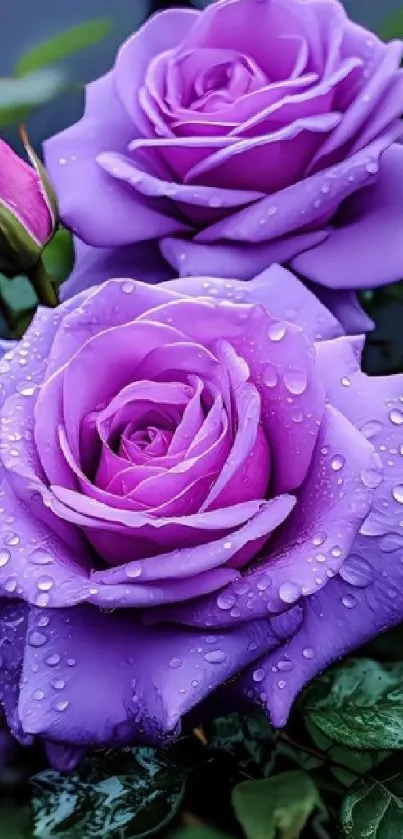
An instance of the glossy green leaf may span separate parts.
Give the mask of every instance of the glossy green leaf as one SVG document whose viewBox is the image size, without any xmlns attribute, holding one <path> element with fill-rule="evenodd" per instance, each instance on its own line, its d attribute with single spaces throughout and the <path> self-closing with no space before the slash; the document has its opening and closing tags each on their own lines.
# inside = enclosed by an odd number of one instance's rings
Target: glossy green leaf
<svg viewBox="0 0 403 839">
<path fill-rule="evenodd" d="M 342 803 L 340 819 L 343 831 L 343 835 L 349 839 L 399 839 L 403 834 L 403 761 L 400 752 L 376 771 L 376 776 L 371 776 L 357 782 L 346 795 Z"/>
<path fill-rule="evenodd" d="M 246 781 L 233 788 L 232 801 L 236 816 L 242 827 L 247 839 L 298 839 L 310 816 L 321 804 L 316 786 L 308 774 L 301 771 L 290 771 L 261 780 Z"/>
<path fill-rule="evenodd" d="M 21 78 L 0 78 L 0 128 L 5 126 L 22 121 L 35 109 L 57 97 L 66 87 L 67 81 L 65 72 L 57 67 L 39 70 Z"/>
<path fill-rule="evenodd" d="M 112 21 L 105 19 L 93 19 L 71 27 L 63 32 L 34 46 L 21 57 L 15 69 L 15 75 L 22 76 L 52 64 L 65 58 L 83 49 L 98 43 L 109 33 L 112 27 Z"/>
<path fill-rule="evenodd" d="M 301 705 L 303 715 L 333 741 L 353 748 L 366 750 L 375 749 L 398 749 L 403 747 L 403 662 L 397 662 L 383 665 L 370 659 L 350 660 L 343 665 L 328 672 L 314 681 L 304 694 Z"/>
<path fill-rule="evenodd" d="M 115 752 L 107 752 L 84 760 L 77 771 L 69 776 L 51 770 L 43 772 L 32 779 L 33 793 L 32 803 L 34 822 L 33 838 L 38 839 L 115 839 L 136 838 L 148 836 L 161 829 L 172 819 L 181 803 L 185 784 L 185 774 L 178 766 L 171 763 L 165 753 L 146 747 L 125 749 Z"/>
<path fill-rule="evenodd" d="M 371 771 L 389 756 L 389 752 L 381 750 L 377 751 L 366 751 L 354 749 L 335 743 L 314 725 L 310 720 L 306 720 L 306 728 L 316 748 L 322 752 L 326 763 L 331 773 L 344 787 L 349 788 L 357 781 L 357 777 L 363 776 Z"/>
</svg>

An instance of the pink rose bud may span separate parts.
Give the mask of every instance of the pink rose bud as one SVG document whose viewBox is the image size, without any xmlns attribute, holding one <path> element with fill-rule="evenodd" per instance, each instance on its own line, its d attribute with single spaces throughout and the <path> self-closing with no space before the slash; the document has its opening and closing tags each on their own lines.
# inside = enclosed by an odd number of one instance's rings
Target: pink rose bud
<svg viewBox="0 0 403 839">
<path fill-rule="evenodd" d="M 20 158 L 4 141 L 0 139 L 0 271 L 10 277 L 29 272 L 39 259 L 43 249 L 52 236 L 56 226 L 57 214 L 56 199 L 45 169 L 30 145 L 25 131 L 21 128 L 21 137 L 32 166 Z"/>
</svg>

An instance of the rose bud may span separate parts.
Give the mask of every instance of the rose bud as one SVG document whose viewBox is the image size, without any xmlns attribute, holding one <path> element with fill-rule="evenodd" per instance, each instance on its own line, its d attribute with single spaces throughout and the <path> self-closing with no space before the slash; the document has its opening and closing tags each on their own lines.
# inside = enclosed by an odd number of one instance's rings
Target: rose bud
<svg viewBox="0 0 403 839">
<path fill-rule="evenodd" d="M 7 143 L 0 139 L 0 270 L 10 278 L 22 273 L 29 273 L 38 262 L 45 246 L 52 236 L 56 226 L 57 214 L 56 199 L 45 169 L 30 145 L 25 131 L 21 129 L 21 138 L 32 166 L 19 157 Z"/>
</svg>

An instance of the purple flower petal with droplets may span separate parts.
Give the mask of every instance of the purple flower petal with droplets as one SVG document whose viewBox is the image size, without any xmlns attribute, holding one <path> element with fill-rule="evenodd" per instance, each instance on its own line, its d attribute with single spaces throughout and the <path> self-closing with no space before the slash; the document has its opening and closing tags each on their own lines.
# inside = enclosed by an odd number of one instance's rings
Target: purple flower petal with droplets
<svg viewBox="0 0 403 839">
<path fill-rule="evenodd" d="M 402 275 L 399 190 L 387 189 L 388 159 L 393 159 L 397 179 L 401 176 L 403 161 L 399 155 L 403 101 L 402 42 L 384 43 L 368 31 L 351 22 L 338 0 L 302 4 L 297 0 L 277 0 L 259 5 L 253 0 L 224 0 L 200 12 L 186 9 L 166 10 L 148 20 L 121 48 L 112 71 L 88 87 L 84 116 L 80 121 L 46 143 L 46 160 L 59 197 L 62 218 L 85 243 L 100 251 L 98 256 L 87 251 L 63 294 L 95 284 L 94 270 L 99 266 L 100 280 L 129 263 L 128 275 L 142 277 L 142 241 L 151 240 L 163 255 L 150 280 L 173 270 L 183 276 L 199 275 L 249 279 L 275 262 L 289 264 L 292 260 L 301 276 L 324 287 L 355 288 L 386 283 Z M 343 321 L 353 330 L 358 318 L 354 298 L 343 296 Z M 376 213 L 367 198 L 370 191 L 376 200 Z M 81 186 L 83 179 L 89 187 L 83 196 Z M 388 230 L 388 248 L 381 247 Z M 85 263 L 93 266 L 84 278 Z M 362 319 L 360 329 L 370 325 Z"/>
</svg>

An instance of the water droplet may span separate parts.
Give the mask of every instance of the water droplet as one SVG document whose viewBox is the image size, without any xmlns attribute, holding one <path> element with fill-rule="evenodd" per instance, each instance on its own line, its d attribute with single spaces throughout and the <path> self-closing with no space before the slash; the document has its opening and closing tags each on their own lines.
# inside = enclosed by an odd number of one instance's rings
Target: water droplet
<svg viewBox="0 0 403 839">
<path fill-rule="evenodd" d="M 20 541 L 20 537 L 14 532 L 9 531 L 4 534 L 3 539 L 3 543 L 8 546 L 16 546 L 18 545 Z"/>
<path fill-rule="evenodd" d="M 209 663 L 221 663 L 226 659 L 226 655 L 224 651 L 218 649 L 210 652 L 210 651 L 204 654 L 204 659 Z"/>
<path fill-rule="evenodd" d="M 126 576 L 131 579 L 136 579 L 141 576 L 142 572 L 142 566 L 138 563 L 133 563 L 127 567 L 125 571 Z"/>
<path fill-rule="evenodd" d="M 193 688 L 197 688 L 199 686 L 199 682 L 196 680 L 192 680 L 191 685 Z"/>
<path fill-rule="evenodd" d="M 282 659 L 278 661 L 276 666 L 279 671 L 284 672 L 290 671 L 293 667 L 293 663 L 289 660 L 285 659 Z"/>
<path fill-rule="evenodd" d="M 45 565 L 53 563 L 53 558 L 47 551 L 40 549 L 35 549 L 28 557 L 29 561 L 37 565 Z"/>
<path fill-rule="evenodd" d="M 232 546 L 232 543 L 229 541 L 225 542 L 224 542 L 223 546 L 225 550 L 231 550 Z"/>
<path fill-rule="evenodd" d="M 253 681 L 258 683 L 262 681 L 263 680 L 265 676 L 265 672 L 263 668 L 257 668 L 253 673 Z"/>
<path fill-rule="evenodd" d="M 42 591 L 47 592 L 45 591 L 50 591 L 54 585 L 54 579 L 48 576 L 44 575 L 37 580 L 37 588 Z"/>
<path fill-rule="evenodd" d="M 53 667 L 60 663 L 60 656 L 56 653 L 52 654 L 46 658 L 46 662 L 49 666 Z"/>
<path fill-rule="evenodd" d="M 134 291 L 135 287 L 135 282 L 130 280 L 123 282 L 122 287 L 122 291 L 126 294 L 130 294 Z"/>
<path fill-rule="evenodd" d="M 173 669 L 177 669 L 177 668 L 181 667 L 182 663 L 183 663 L 181 658 L 177 657 L 173 657 L 169 662 L 169 667 Z"/>
<path fill-rule="evenodd" d="M 403 485 L 398 485 L 392 489 L 392 495 L 395 501 L 400 504 L 403 504 Z"/>
<path fill-rule="evenodd" d="M 363 469 L 361 472 L 361 479 L 363 484 L 369 488 L 373 488 L 374 489 L 379 486 L 383 479 L 382 475 L 379 471 L 372 469 Z"/>
<path fill-rule="evenodd" d="M 53 707 L 56 711 L 61 712 L 65 711 L 69 706 L 69 701 L 67 700 L 60 700 L 62 701 L 58 701 L 53 704 Z"/>
<path fill-rule="evenodd" d="M 267 215 L 270 217 L 276 215 L 278 208 L 277 207 L 273 205 L 267 211 Z"/>
<path fill-rule="evenodd" d="M 278 688 L 282 690 L 283 689 L 286 687 L 287 683 L 287 682 L 283 680 L 279 680 L 277 683 Z"/>
<path fill-rule="evenodd" d="M 258 645 L 255 641 L 251 641 L 248 646 L 248 650 L 252 652 L 257 650 L 258 649 Z"/>
<path fill-rule="evenodd" d="M 20 395 L 27 396 L 32 396 L 35 392 L 36 387 L 26 382 L 24 383 L 18 383 L 16 387 L 16 389 Z"/>
<path fill-rule="evenodd" d="M 322 531 L 315 535 L 312 540 L 313 545 L 318 547 L 323 544 L 326 540 L 327 539 L 327 535 L 326 533 Z"/>
<path fill-rule="evenodd" d="M 213 195 L 209 200 L 209 207 L 219 209 L 222 205 L 222 201 L 217 195 Z"/>
<path fill-rule="evenodd" d="M 0 567 L 4 567 L 9 561 L 11 557 L 10 551 L 6 550 L 0 550 Z"/>
<path fill-rule="evenodd" d="M 32 699 L 34 699 L 36 701 L 40 701 L 44 699 L 45 695 L 44 691 L 40 689 L 36 689 L 32 694 Z"/>
<path fill-rule="evenodd" d="M 16 590 L 17 586 L 17 577 L 11 577 L 6 580 L 4 584 L 4 588 L 7 592 L 12 593 Z"/>
<path fill-rule="evenodd" d="M 274 322 L 269 328 L 268 332 L 268 336 L 271 341 L 277 342 L 281 341 L 284 337 L 286 333 L 286 327 L 283 323 L 279 322 Z"/>
<path fill-rule="evenodd" d="M 340 558 L 342 554 L 342 550 L 340 546 L 336 545 L 331 549 L 330 554 L 335 558 Z"/>
<path fill-rule="evenodd" d="M 217 604 L 220 609 L 225 610 L 229 610 L 234 606 L 236 602 L 236 598 L 233 594 L 222 592 L 217 599 Z"/>
<path fill-rule="evenodd" d="M 314 648 L 308 647 L 302 650 L 302 654 L 305 659 L 310 660 L 314 658 L 315 654 Z"/>
<path fill-rule="evenodd" d="M 54 689 L 58 690 L 62 690 L 65 686 L 65 681 L 62 679 L 56 679 L 51 681 L 51 685 Z"/>
<path fill-rule="evenodd" d="M 403 424 L 403 412 L 399 409 L 392 409 L 389 414 L 390 419 L 393 424 L 399 426 Z"/>
<path fill-rule="evenodd" d="M 294 368 L 290 367 L 284 371 L 283 376 L 284 383 L 287 390 L 294 395 L 300 395 L 305 392 L 307 385 L 307 373 L 304 369 Z"/>
<path fill-rule="evenodd" d="M 267 387 L 271 388 L 276 386 L 278 382 L 278 375 L 276 370 L 273 365 L 269 364 L 265 366 L 263 371 L 262 378 L 263 384 Z"/>
<path fill-rule="evenodd" d="M 75 666 L 76 662 L 77 661 L 73 658 L 68 658 L 66 664 L 71 667 Z"/>
<path fill-rule="evenodd" d="M 271 585 L 272 581 L 270 577 L 269 576 L 265 576 L 258 580 L 257 585 L 257 589 L 262 592 L 266 591 Z"/>
<path fill-rule="evenodd" d="M 343 596 L 341 601 L 344 607 L 350 609 L 354 608 L 355 607 L 357 603 L 356 598 L 352 595 L 348 594 Z"/>
<path fill-rule="evenodd" d="M 300 587 L 292 582 L 285 582 L 280 585 L 279 592 L 280 597 L 283 602 L 288 603 L 294 603 L 300 596 Z"/>
<path fill-rule="evenodd" d="M 48 605 L 49 601 L 49 595 L 46 593 L 41 593 L 36 596 L 35 601 L 35 605 L 36 605 L 41 608 L 45 608 Z"/>
<path fill-rule="evenodd" d="M 331 462 L 331 466 L 332 470 L 336 472 L 340 471 L 343 467 L 345 463 L 345 459 L 342 455 L 337 455 L 332 458 Z"/>
<path fill-rule="evenodd" d="M 378 168 L 378 163 L 375 161 L 370 161 L 366 166 L 366 171 L 370 174 L 375 174 L 378 172 L 379 166 Z M 366 96 L 366 101 L 369 101 L 370 98 L 368 94 Z"/>
<path fill-rule="evenodd" d="M 42 646 L 46 643 L 47 639 L 47 637 L 45 634 L 38 631 L 33 631 L 30 635 L 28 640 L 29 640 L 30 645 L 34 647 L 38 647 Z"/>
</svg>

